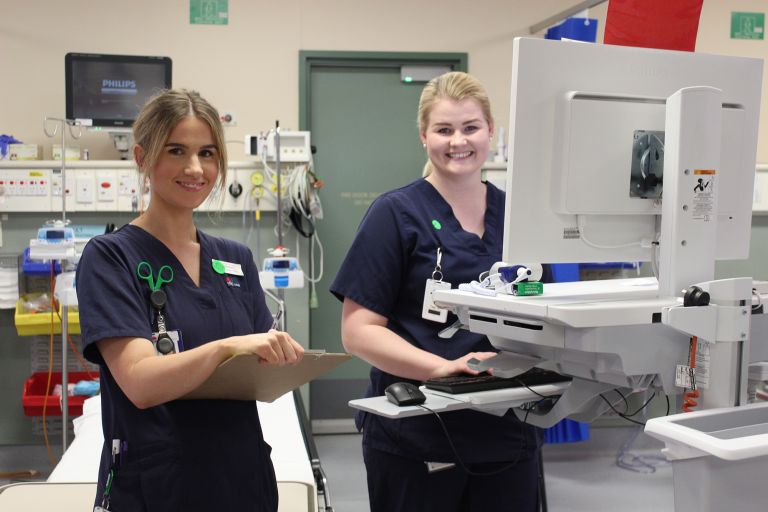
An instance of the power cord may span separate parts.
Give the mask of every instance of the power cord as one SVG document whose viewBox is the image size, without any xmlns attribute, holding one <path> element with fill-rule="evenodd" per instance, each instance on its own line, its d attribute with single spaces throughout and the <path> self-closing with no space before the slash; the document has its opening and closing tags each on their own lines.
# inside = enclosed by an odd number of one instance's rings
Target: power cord
<svg viewBox="0 0 768 512">
<path fill-rule="evenodd" d="M 638 473 L 650 474 L 655 472 L 657 468 L 671 463 L 665 457 L 658 455 L 639 455 L 632 452 L 631 448 L 634 443 L 642 431 L 641 427 L 637 426 L 632 428 L 633 431 L 628 438 L 619 449 L 616 458 L 616 465 L 620 468 Z M 643 418 L 645 420 L 647 411 L 645 408 L 641 409 Z"/>
<path fill-rule="evenodd" d="M 528 390 L 542 399 L 534 403 L 529 407 L 520 407 L 526 412 L 524 418 L 521 422 L 522 445 L 516 459 L 512 462 L 493 471 L 487 472 L 473 472 L 466 466 L 457 451 L 453 443 L 447 428 L 439 414 L 433 410 L 423 405 L 418 406 L 434 414 L 438 421 L 460 467 L 468 474 L 472 476 L 490 476 L 499 474 L 510 469 L 519 463 L 522 454 L 526 448 L 526 437 L 525 427 L 529 413 L 534 410 L 537 405 L 541 404 L 544 400 L 548 400 L 554 398 L 551 396 L 543 395 L 532 388 L 520 378 L 515 378 L 516 381 Z M 554 397 L 555 401 L 552 406 L 560 399 L 561 395 Z"/>
<path fill-rule="evenodd" d="M 602 393 L 599 395 L 608 405 L 612 411 L 622 418 L 630 422 L 638 425 L 645 426 L 645 423 L 634 420 L 632 417 L 645 410 L 649 404 L 657 395 L 656 391 L 633 413 L 629 415 L 629 406 L 626 396 L 617 389 L 612 390 L 621 396 L 625 404 L 625 410 L 623 413 L 617 410 L 613 405 Z M 665 415 L 669 415 L 669 397 L 665 395 L 667 403 L 667 410 Z"/>
<path fill-rule="evenodd" d="M 446 438 L 459 466 L 468 474 L 472 476 L 491 476 L 499 474 L 513 468 L 520 462 L 522 454 L 526 448 L 526 433 L 523 425 L 521 425 L 522 443 L 521 447 L 514 461 L 492 471 L 484 472 L 478 472 L 470 470 L 459 455 L 446 426 L 438 413 L 430 408 L 423 405 L 418 406 L 433 414 L 436 418 Z"/>
</svg>

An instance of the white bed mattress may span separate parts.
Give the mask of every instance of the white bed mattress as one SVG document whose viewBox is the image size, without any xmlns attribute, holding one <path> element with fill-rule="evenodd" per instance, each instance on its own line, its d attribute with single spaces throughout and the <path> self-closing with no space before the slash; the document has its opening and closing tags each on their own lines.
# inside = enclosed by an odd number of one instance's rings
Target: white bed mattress
<svg viewBox="0 0 768 512">
<path fill-rule="evenodd" d="M 271 403 L 258 403 L 260 418 L 265 439 L 272 448 L 272 458 L 276 474 L 280 499 L 279 512 L 317 511 L 317 492 L 310 461 L 307 454 L 292 393 L 288 393 Z M 80 482 L 92 483 L 97 481 L 99 462 L 103 441 L 100 395 L 84 401 L 83 415 L 73 420 L 75 436 L 70 446 L 50 475 L 48 482 L 59 483 L 65 482 L 69 483 Z"/>
</svg>

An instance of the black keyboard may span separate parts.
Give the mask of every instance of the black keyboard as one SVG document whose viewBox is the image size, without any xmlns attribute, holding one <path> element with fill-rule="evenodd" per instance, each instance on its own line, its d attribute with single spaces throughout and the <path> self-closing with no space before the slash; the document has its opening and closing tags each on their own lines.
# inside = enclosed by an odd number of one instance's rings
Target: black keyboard
<svg viewBox="0 0 768 512">
<path fill-rule="evenodd" d="M 571 377 L 564 376 L 555 372 L 534 367 L 524 373 L 512 378 L 503 378 L 484 373 L 477 375 L 457 375 L 430 379 L 425 382 L 426 388 L 453 394 L 457 394 L 507 388 L 527 387 L 545 384 L 570 381 Z"/>
</svg>

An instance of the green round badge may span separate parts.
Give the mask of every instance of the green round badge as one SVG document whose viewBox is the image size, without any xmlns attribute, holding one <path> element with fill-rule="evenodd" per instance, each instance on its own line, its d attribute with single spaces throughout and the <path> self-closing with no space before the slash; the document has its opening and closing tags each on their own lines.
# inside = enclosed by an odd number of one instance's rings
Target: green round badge
<svg viewBox="0 0 768 512">
<path fill-rule="evenodd" d="M 214 259 L 212 261 L 212 267 L 214 271 L 220 274 L 224 274 L 225 272 L 225 266 L 222 261 Z"/>
<path fill-rule="evenodd" d="M 439 230 L 442 228 L 441 223 L 437 220 L 432 220 L 432 224 L 434 228 L 434 229 Z"/>
</svg>

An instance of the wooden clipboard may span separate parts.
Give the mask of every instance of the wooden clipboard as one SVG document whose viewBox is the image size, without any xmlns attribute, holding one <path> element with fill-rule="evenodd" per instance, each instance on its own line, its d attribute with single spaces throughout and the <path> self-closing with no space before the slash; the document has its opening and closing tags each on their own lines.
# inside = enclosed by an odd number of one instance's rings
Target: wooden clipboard
<svg viewBox="0 0 768 512">
<path fill-rule="evenodd" d="M 350 354 L 336 353 L 327 353 L 323 351 L 307 351 L 299 364 L 277 367 L 260 363 L 258 355 L 245 355 L 234 357 L 220 365 L 206 381 L 182 399 L 214 399 L 255 400 L 263 402 L 271 402 L 288 392 L 326 373 L 345 361 L 351 359 Z"/>
</svg>

